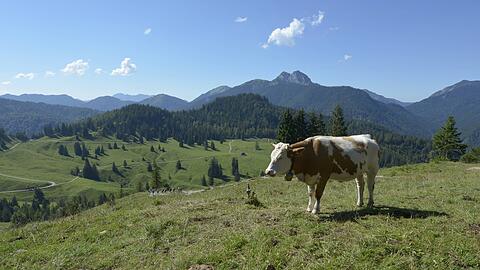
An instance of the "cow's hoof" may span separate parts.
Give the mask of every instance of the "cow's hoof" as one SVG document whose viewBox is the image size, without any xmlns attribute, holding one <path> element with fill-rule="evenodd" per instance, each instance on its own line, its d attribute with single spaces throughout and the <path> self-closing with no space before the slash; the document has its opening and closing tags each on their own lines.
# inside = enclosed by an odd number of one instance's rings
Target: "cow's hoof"
<svg viewBox="0 0 480 270">
<path fill-rule="evenodd" d="M 367 205 L 368 208 L 372 208 L 374 204 L 373 202 L 369 202 Z"/>
<path fill-rule="evenodd" d="M 362 203 L 357 203 L 356 206 L 358 207 L 362 207 L 364 205 L 363 201 Z"/>
<path fill-rule="evenodd" d="M 318 209 L 314 209 L 310 212 L 315 215 L 320 213 L 320 210 Z"/>
<path fill-rule="evenodd" d="M 309 208 L 306 208 L 307 213 L 308 212 L 311 212 L 313 210 Z"/>
</svg>

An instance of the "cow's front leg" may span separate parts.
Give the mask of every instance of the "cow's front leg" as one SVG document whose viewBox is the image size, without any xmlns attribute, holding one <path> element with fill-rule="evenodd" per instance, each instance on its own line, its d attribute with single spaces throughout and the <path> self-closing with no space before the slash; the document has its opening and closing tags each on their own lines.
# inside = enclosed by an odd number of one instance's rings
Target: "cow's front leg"
<svg viewBox="0 0 480 270">
<path fill-rule="evenodd" d="M 320 200 L 322 196 L 328 179 L 320 179 L 319 183 L 316 185 L 315 196 L 315 203 L 314 207 L 312 211 L 312 214 L 316 214 L 319 213 L 320 209 Z"/>
<path fill-rule="evenodd" d="M 306 211 L 309 212 L 311 212 L 314 206 L 315 187 L 315 185 L 308 185 L 308 196 L 309 198 L 307 207 Z"/>
</svg>

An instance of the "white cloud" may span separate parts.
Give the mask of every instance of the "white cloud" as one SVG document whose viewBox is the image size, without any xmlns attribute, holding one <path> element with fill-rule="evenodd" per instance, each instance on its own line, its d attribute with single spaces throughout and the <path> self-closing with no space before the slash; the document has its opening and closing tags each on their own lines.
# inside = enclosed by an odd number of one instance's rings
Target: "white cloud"
<svg viewBox="0 0 480 270">
<path fill-rule="evenodd" d="M 152 29 L 150 28 L 148 28 L 144 30 L 144 35 L 149 35 L 151 33 Z"/>
<path fill-rule="evenodd" d="M 61 71 L 66 74 L 72 74 L 80 76 L 84 75 L 89 66 L 88 62 L 85 61 L 81 59 L 78 59 L 66 65 Z"/>
<path fill-rule="evenodd" d="M 44 77 L 49 78 L 49 77 L 53 77 L 57 74 L 55 72 L 51 71 L 46 71 Z"/>
<path fill-rule="evenodd" d="M 347 61 L 351 59 L 352 57 L 352 55 L 346 54 L 343 56 L 344 61 Z"/>
<path fill-rule="evenodd" d="M 329 30 L 332 31 L 337 31 L 341 28 L 337 26 L 333 26 L 335 27 L 330 27 Z"/>
<path fill-rule="evenodd" d="M 120 67 L 113 70 L 112 69 L 111 75 L 114 76 L 126 76 L 136 71 L 136 65 L 133 63 L 131 63 L 131 59 L 129 58 L 124 58 L 124 59 L 121 63 Z"/>
<path fill-rule="evenodd" d="M 10 85 L 11 83 L 11 81 L 4 81 L 0 83 L 3 85 Z"/>
<path fill-rule="evenodd" d="M 26 79 L 31 80 L 35 77 L 35 74 L 33 73 L 19 73 L 17 74 L 16 74 L 15 78 L 18 79 L 22 79 L 22 78 Z"/>
<path fill-rule="evenodd" d="M 94 72 L 97 74 L 99 74 L 103 73 L 103 69 L 101 68 L 96 68 Z"/>
<path fill-rule="evenodd" d="M 277 28 L 273 30 L 268 39 L 267 43 L 262 45 L 262 48 L 267 48 L 269 44 L 274 44 L 278 46 L 295 46 L 295 38 L 302 35 L 304 30 L 305 26 L 299 19 L 294 18 L 288 27 L 282 28 Z"/>
<path fill-rule="evenodd" d="M 242 17 L 240 16 L 236 18 L 235 21 L 235 22 L 240 23 L 246 22 L 248 19 L 248 17 Z"/>
<path fill-rule="evenodd" d="M 316 26 L 321 24 L 325 16 L 325 13 L 321 11 L 320 12 L 319 10 L 318 15 L 313 15 L 312 17 L 311 24 L 312 26 Z"/>
</svg>

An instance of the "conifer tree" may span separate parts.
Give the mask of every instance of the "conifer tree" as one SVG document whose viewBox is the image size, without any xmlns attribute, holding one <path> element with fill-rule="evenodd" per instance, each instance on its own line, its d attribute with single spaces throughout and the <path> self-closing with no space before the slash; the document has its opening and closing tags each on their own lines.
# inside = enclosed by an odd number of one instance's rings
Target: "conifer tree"
<svg viewBox="0 0 480 270">
<path fill-rule="evenodd" d="M 307 137 L 307 125 L 306 121 L 305 112 L 303 109 L 301 109 L 297 111 L 293 120 L 294 134 L 295 134 L 294 139 L 295 142 L 303 140 Z"/>
<path fill-rule="evenodd" d="M 455 126 L 456 122 L 453 116 L 449 116 L 443 127 L 441 127 L 433 137 L 432 144 L 432 156 L 439 159 L 448 160 L 458 161 L 463 154 L 465 154 L 466 149 L 467 145 L 462 143 L 461 134 Z"/>
<path fill-rule="evenodd" d="M 179 159 L 176 164 L 176 170 L 178 171 L 182 169 L 182 165 Z"/>
<path fill-rule="evenodd" d="M 216 149 L 216 145 L 215 147 L 214 141 L 211 141 L 210 146 L 211 149 L 215 151 Z"/>
<path fill-rule="evenodd" d="M 343 112 L 342 108 L 338 105 L 337 105 L 332 112 L 331 118 L 330 121 L 330 135 L 333 136 L 346 136 L 347 134 L 347 129 L 345 123 Z"/>
<path fill-rule="evenodd" d="M 112 164 L 112 172 L 117 173 L 115 174 L 119 174 L 120 173 L 117 166 L 116 165 L 114 161 Z"/>
<path fill-rule="evenodd" d="M 306 129 L 307 131 L 307 137 L 310 137 L 318 135 L 324 135 L 326 134 L 325 125 L 323 121 L 323 116 L 320 114 L 317 115 L 314 111 L 311 111 L 308 115 L 308 120 Z"/>
<path fill-rule="evenodd" d="M 150 148 L 151 153 L 152 152 L 156 152 L 155 151 L 153 144 Z"/>
<path fill-rule="evenodd" d="M 118 149 L 118 146 L 116 142 L 114 142 L 113 147 L 113 149 Z"/>
<path fill-rule="evenodd" d="M 149 162 L 147 165 L 147 170 L 148 172 L 152 172 L 153 170 L 152 164 Z"/>
<path fill-rule="evenodd" d="M 128 165 L 126 160 L 124 160 L 123 163 L 123 167 L 126 168 L 128 167 Z"/>
<path fill-rule="evenodd" d="M 282 142 L 287 143 L 294 143 L 296 134 L 295 129 L 293 122 L 293 118 L 291 113 L 289 109 L 287 109 L 282 116 L 280 122 L 278 130 L 277 139 Z"/>
<path fill-rule="evenodd" d="M 125 151 L 127 150 L 124 144 L 122 144 L 122 150 Z"/>
<path fill-rule="evenodd" d="M 204 174 L 201 179 L 201 185 L 203 186 L 207 186 L 207 182 Z"/>
<path fill-rule="evenodd" d="M 79 142 L 75 142 L 74 145 L 74 152 L 76 156 L 82 156 L 82 150 L 81 146 Z"/>
</svg>

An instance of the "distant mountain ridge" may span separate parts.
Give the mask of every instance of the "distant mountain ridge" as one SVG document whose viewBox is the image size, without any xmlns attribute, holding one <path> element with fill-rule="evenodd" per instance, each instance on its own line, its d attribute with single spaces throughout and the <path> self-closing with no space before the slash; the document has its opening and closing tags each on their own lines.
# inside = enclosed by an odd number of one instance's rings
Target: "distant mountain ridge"
<svg viewBox="0 0 480 270">
<path fill-rule="evenodd" d="M 79 108 L 67 106 L 46 104 L 47 103 L 38 103 L 12 100 L 0 98 L 0 128 L 3 128 L 9 134 L 14 134 L 18 132 L 25 132 L 28 136 L 40 133 L 45 125 L 55 125 L 74 121 L 89 117 L 101 112 L 85 108 Z"/>
<path fill-rule="evenodd" d="M 445 121 L 448 116 L 454 116 L 458 126 L 469 143 L 473 145 L 480 145 L 480 116 L 480 81 L 470 81 L 464 80 L 447 87 L 434 93 L 429 97 L 405 107 L 411 112 L 424 118 L 436 129 L 440 127 Z"/>
<path fill-rule="evenodd" d="M 189 103 L 188 101 L 172 96 L 164 94 L 158 94 L 160 95 L 153 96 L 139 102 L 141 104 L 149 105 L 152 106 L 164 109 L 171 111 L 173 111 L 185 109 L 188 107 Z"/>
<path fill-rule="evenodd" d="M 140 101 L 150 98 L 153 95 L 137 94 L 133 95 L 120 93 L 117 93 L 112 96 L 123 101 L 141 102 Z"/>
</svg>

